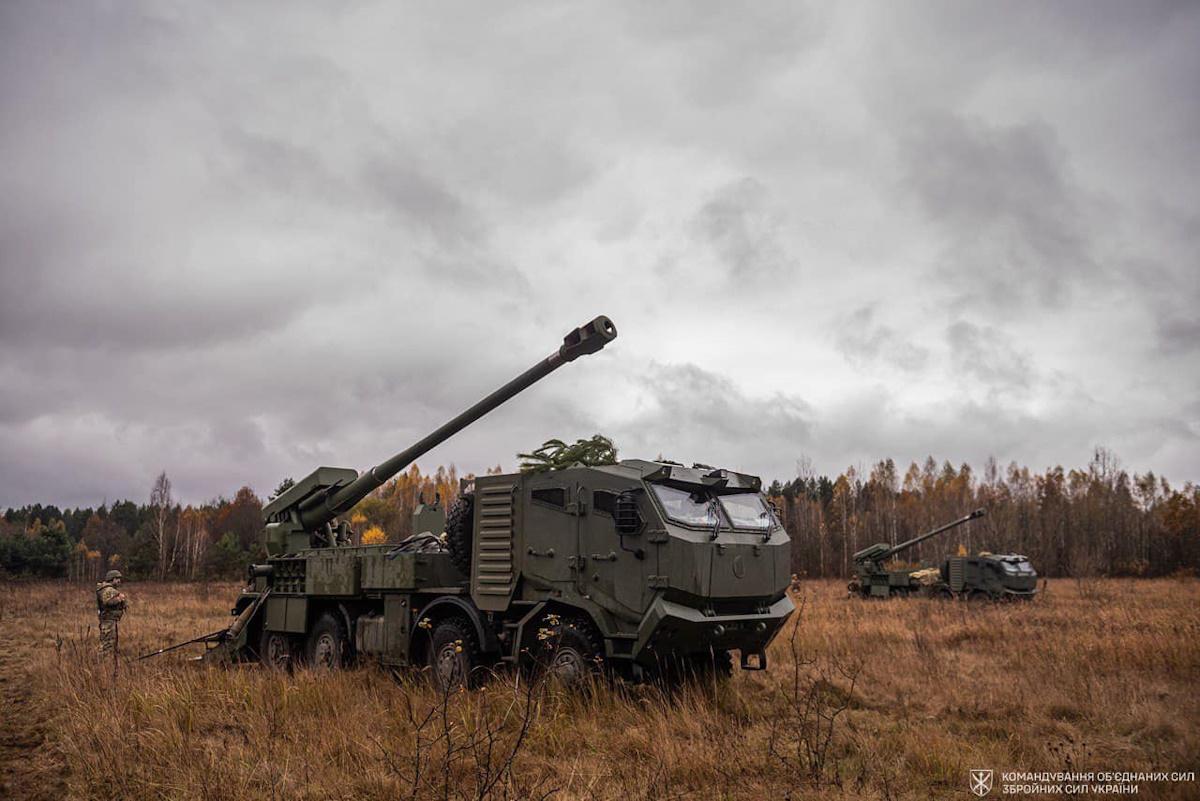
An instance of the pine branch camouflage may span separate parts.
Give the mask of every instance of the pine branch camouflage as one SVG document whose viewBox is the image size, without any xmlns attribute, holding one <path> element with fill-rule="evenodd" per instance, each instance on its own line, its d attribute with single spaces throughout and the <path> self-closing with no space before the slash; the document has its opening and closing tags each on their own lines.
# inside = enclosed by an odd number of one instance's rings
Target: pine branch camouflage
<svg viewBox="0 0 1200 801">
<path fill-rule="evenodd" d="M 617 463 L 617 453 L 614 443 L 608 438 L 598 434 L 587 440 L 581 439 L 570 445 L 559 439 L 548 440 L 542 446 L 530 453 L 519 453 L 518 458 L 522 460 L 520 467 L 521 473 L 536 473 L 563 469 L 578 465 L 587 466 L 609 465 Z"/>
</svg>

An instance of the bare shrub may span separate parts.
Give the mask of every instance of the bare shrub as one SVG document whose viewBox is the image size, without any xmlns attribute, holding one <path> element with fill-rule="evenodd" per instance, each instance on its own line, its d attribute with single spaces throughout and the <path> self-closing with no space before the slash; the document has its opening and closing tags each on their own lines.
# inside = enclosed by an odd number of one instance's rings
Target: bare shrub
<svg viewBox="0 0 1200 801">
<path fill-rule="evenodd" d="M 807 596 L 801 596 L 788 642 L 792 665 L 790 674 L 777 708 L 771 716 L 768 741 L 768 757 L 779 762 L 794 780 L 818 784 L 829 782 L 841 786 L 842 778 L 836 757 L 835 736 L 839 718 L 851 707 L 862 665 L 858 662 L 829 655 L 820 655 L 802 648 L 798 641 L 808 602 Z"/>
<path fill-rule="evenodd" d="M 520 777 L 512 769 L 547 695 L 546 680 L 512 675 L 496 676 L 475 691 L 439 689 L 431 693 L 420 679 L 400 678 L 400 702 L 389 710 L 388 718 L 399 723 L 381 735 L 368 734 L 388 774 L 396 780 L 402 795 L 410 798 L 475 799 L 545 797 L 554 791 L 546 786 L 549 777 Z"/>
<path fill-rule="evenodd" d="M 1076 585 L 1080 597 L 1090 600 L 1103 600 L 1104 596 L 1102 589 L 1104 583 L 1100 577 L 1100 560 L 1093 550 L 1085 546 L 1078 546 L 1072 550 L 1069 560 L 1069 567 L 1070 573 Z"/>
</svg>

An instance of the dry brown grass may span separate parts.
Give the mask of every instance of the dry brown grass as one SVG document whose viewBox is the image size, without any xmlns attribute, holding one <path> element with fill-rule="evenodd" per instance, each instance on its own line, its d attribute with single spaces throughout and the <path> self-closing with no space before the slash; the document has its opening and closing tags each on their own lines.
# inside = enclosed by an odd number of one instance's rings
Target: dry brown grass
<svg viewBox="0 0 1200 801">
<path fill-rule="evenodd" d="M 0 586 L 0 671 L 4 735 L 0 755 L 10 798 L 354 799 L 510 797 L 605 798 L 969 797 L 968 769 L 1195 770 L 1200 763 L 1200 704 L 1195 687 L 1200 674 L 1200 581 L 1101 581 L 1083 595 L 1072 581 L 1052 582 L 1046 596 L 1029 605 L 979 607 L 922 600 L 880 602 L 849 600 L 837 582 L 805 584 L 803 619 L 772 646 L 769 673 L 737 673 L 728 685 L 692 687 L 670 695 L 645 687 L 603 685 L 581 698 L 499 676 L 480 690 L 443 699 L 415 674 L 397 675 L 369 666 L 334 675 L 273 675 L 255 668 L 225 670 L 194 665 L 178 654 L 122 666 L 118 679 L 95 656 L 95 622 L 90 589 L 58 582 Z M 236 588 L 135 584 L 127 588 L 133 600 L 121 633 L 124 654 L 143 652 L 223 626 Z M 1195 798 L 1193 785 L 1142 785 L 1144 797 Z"/>
</svg>

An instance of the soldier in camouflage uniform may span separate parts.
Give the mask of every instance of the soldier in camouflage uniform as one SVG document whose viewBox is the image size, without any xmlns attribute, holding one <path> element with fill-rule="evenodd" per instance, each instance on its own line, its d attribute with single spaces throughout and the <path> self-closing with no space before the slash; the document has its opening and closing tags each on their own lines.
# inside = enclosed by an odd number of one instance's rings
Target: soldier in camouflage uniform
<svg viewBox="0 0 1200 801">
<path fill-rule="evenodd" d="M 118 624 L 126 608 L 127 602 L 126 596 L 116 588 L 122 581 L 122 574 L 116 570 L 110 570 L 106 575 L 105 580 L 97 584 L 96 597 L 99 619 L 100 654 L 110 654 L 116 646 Z"/>
</svg>

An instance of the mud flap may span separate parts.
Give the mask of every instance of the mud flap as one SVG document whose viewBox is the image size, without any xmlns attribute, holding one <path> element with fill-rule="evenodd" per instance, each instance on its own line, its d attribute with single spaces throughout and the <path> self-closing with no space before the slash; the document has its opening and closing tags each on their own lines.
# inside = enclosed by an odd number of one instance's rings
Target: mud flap
<svg viewBox="0 0 1200 801">
<path fill-rule="evenodd" d="M 742 651 L 740 655 L 740 666 L 742 670 L 750 670 L 757 671 L 766 670 L 768 664 L 765 650 L 757 651 Z M 751 657 L 756 657 L 756 661 L 753 664 L 750 660 Z"/>
</svg>

